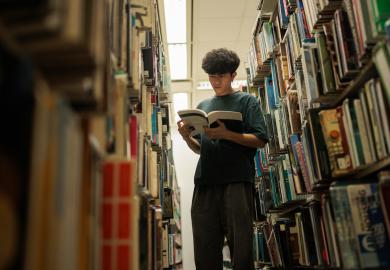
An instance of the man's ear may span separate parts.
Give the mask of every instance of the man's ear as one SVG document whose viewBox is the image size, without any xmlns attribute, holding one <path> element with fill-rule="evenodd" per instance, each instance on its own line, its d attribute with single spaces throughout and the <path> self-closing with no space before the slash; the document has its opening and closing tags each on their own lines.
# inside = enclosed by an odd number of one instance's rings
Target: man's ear
<svg viewBox="0 0 390 270">
<path fill-rule="evenodd" d="M 232 81 L 233 81 L 237 74 L 237 72 L 233 72 L 235 73 L 232 73 Z"/>
</svg>

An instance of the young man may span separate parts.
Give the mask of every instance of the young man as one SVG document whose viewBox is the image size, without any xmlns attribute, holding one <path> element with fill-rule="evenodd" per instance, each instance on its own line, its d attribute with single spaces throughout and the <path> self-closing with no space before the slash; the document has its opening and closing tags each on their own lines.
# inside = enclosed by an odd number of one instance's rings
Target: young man
<svg viewBox="0 0 390 270">
<path fill-rule="evenodd" d="M 205 134 L 201 136 L 190 137 L 191 128 L 182 121 L 177 122 L 179 132 L 191 150 L 200 155 L 195 175 L 195 187 L 192 202 L 191 214 L 193 230 L 195 261 L 197 270 L 222 270 L 222 251 L 225 235 L 229 247 L 234 270 L 254 270 L 252 245 L 253 200 L 253 185 L 255 172 L 254 159 L 256 148 L 264 147 L 267 142 L 267 136 L 265 122 L 258 102 L 255 97 L 243 92 L 233 90 L 231 84 L 236 74 L 240 61 L 235 52 L 225 49 L 216 49 L 207 53 L 202 62 L 202 68 L 209 76 L 209 80 L 215 92 L 215 96 L 200 103 L 197 107 L 207 112 L 220 110 L 241 112 L 243 117 L 243 133 L 238 133 L 228 130 L 222 122 L 218 120 L 219 126 L 215 128 L 205 128 Z"/>
</svg>

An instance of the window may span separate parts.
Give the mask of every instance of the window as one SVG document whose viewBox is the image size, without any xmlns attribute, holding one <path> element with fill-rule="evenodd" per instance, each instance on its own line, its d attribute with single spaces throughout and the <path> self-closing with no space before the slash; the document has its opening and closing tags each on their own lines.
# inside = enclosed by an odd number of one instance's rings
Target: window
<svg viewBox="0 0 390 270">
<path fill-rule="evenodd" d="M 188 78 L 187 74 L 187 46 L 184 42 L 184 44 L 170 44 L 168 45 L 169 55 L 171 78 L 173 80 L 186 79 Z"/>
<path fill-rule="evenodd" d="M 187 30 L 187 9 L 186 0 L 164 0 L 164 8 L 166 25 L 167 39 L 171 80 L 179 80 L 188 79 L 188 53 Z"/>
</svg>

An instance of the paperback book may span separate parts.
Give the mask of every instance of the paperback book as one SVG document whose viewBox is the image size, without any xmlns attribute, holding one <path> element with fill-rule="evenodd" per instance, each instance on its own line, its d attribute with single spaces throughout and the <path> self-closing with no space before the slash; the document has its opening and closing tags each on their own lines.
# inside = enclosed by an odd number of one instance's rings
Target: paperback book
<svg viewBox="0 0 390 270">
<path fill-rule="evenodd" d="M 218 125 L 217 119 L 224 123 L 226 128 L 232 131 L 242 133 L 242 115 L 240 112 L 230 111 L 214 111 L 207 113 L 202 110 L 198 109 L 190 109 L 186 110 L 181 110 L 177 112 L 180 118 L 193 129 L 191 136 L 204 133 L 204 127 L 214 128 L 219 126 Z"/>
</svg>

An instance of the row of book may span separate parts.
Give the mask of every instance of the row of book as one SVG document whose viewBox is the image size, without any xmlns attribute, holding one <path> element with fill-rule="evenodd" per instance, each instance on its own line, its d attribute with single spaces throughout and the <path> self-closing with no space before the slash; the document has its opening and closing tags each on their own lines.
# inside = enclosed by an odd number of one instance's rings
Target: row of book
<svg viewBox="0 0 390 270">
<path fill-rule="evenodd" d="M 353 269 L 370 268 L 387 268 L 390 261 L 382 254 L 389 253 L 388 216 L 389 203 L 385 198 L 388 191 L 387 170 L 377 176 L 377 172 L 388 167 L 388 138 L 390 58 L 389 47 L 386 35 L 386 22 L 390 17 L 386 1 L 378 0 L 357 1 L 349 0 L 324 1 L 320 0 L 279 0 L 271 14 L 258 17 L 249 51 L 249 58 L 247 67 L 249 92 L 257 96 L 263 112 L 269 136 L 268 146 L 258 150 L 255 159 L 257 178 L 255 189 L 255 222 L 254 237 L 255 259 L 265 266 L 288 269 L 301 266 L 310 267 Z M 333 113 L 334 119 L 323 118 L 328 113 Z"/>
<path fill-rule="evenodd" d="M 343 130 L 337 129 L 340 135 L 340 141 L 330 137 L 330 132 L 333 128 L 326 128 L 329 123 L 328 119 L 321 122 L 318 113 L 325 110 L 330 105 L 316 105 L 308 102 L 304 81 L 309 77 L 301 74 L 309 74 L 309 72 L 298 72 L 296 80 L 283 98 L 275 90 L 274 76 L 265 76 L 263 89 L 260 85 L 258 94 L 265 116 L 269 135 L 269 143 L 266 149 L 259 152 L 266 158 L 257 159 L 259 171 L 270 166 L 267 162 L 272 156 L 282 154 L 287 151 L 290 155 L 290 161 L 293 175 L 298 174 L 301 184 L 295 183 L 296 192 L 300 194 L 304 190 L 311 192 L 312 186 L 318 183 L 339 175 L 368 165 L 388 157 L 388 148 L 389 130 L 387 118 L 389 107 L 389 102 L 387 98 L 386 79 L 388 75 L 388 43 L 383 43 L 378 45 L 374 54 L 376 63 L 372 69 L 377 69 L 381 78 L 369 77 L 360 91 L 358 99 L 354 97 L 344 100 L 344 105 L 339 107 L 338 112 L 344 112 L 345 118 L 343 125 Z M 335 152 L 340 152 L 340 146 L 351 150 L 346 158 L 351 160 L 338 159 L 334 160 Z M 383 56 L 380 61 L 379 67 L 379 53 Z M 319 107 L 309 109 L 309 105 Z M 370 142 L 362 145 L 361 141 Z M 347 166 L 342 169 L 336 166 Z M 272 62 L 271 63 L 271 73 L 273 73 Z"/>
<path fill-rule="evenodd" d="M 389 188 L 388 171 L 382 171 L 379 175 L 379 184 L 368 180 L 362 181 L 336 182 L 330 188 L 329 193 L 325 193 L 314 199 L 297 206 L 293 210 L 277 213 L 269 213 L 266 220 L 256 223 L 254 230 L 254 250 L 255 260 L 267 265 L 271 264 L 275 267 L 282 267 L 289 270 L 294 266 L 316 266 L 350 269 L 379 268 L 383 269 L 389 266 L 388 254 L 390 246 L 390 241 L 388 236 L 389 228 L 389 211 L 387 195 Z"/>
<path fill-rule="evenodd" d="M 382 86 L 380 80 L 376 79 L 372 79 L 365 83 L 364 89 L 360 93 L 359 98 L 355 99 L 345 99 L 342 105 L 334 109 L 323 110 L 319 112 L 321 125 L 322 125 L 333 175 L 335 175 L 363 166 L 371 164 L 388 156 L 389 152 L 389 144 L 390 136 L 388 122 L 388 111 L 389 107 L 385 98 Z"/>
<path fill-rule="evenodd" d="M 169 75 L 160 26 L 160 11 L 157 1 L 150 0 L 128 1 L 35 1 L 20 1 L 3 1 L 0 5 L 0 19 L 4 25 L 0 30 L 0 66 L 4 76 L 0 76 L 1 94 L 1 117 L 9 132 L 1 132 L 0 163 L 0 200 L 1 207 L 0 219 L 7 225 L 1 228 L 7 237 L 2 244 L 0 269 L 182 269 L 181 240 L 180 189 L 177 184 L 172 155 L 172 145 L 169 133 Z"/>
<path fill-rule="evenodd" d="M 310 1 L 291 1 L 287 6 L 284 0 L 279 5 L 278 19 L 263 18 L 259 25 L 250 48 L 250 56 L 248 62 L 251 81 L 262 83 L 263 78 L 266 74 L 266 67 L 272 53 L 279 55 L 275 59 L 277 66 L 280 61 L 288 73 L 283 72 L 279 79 L 280 90 L 286 91 L 286 86 L 284 80 L 293 78 L 301 64 L 307 76 L 306 86 L 309 94 L 309 101 L 327 101 L 326 96 L 336 94 L 344 89 L 357 73 L 359 68 L 363 66 L 373 47 L 385 34 L 385 20 L 389 15 L 386 5 L 383 1 L 366 1 L 362 4 L 358 1 L 332 1 L 332 5 L 324 6 L 325 13 L 317 9 L 318 5 Z M 369 41 L 363 41 L 363 33 L 370 33 Z M 367 26 L 371 19 L 377 24 Z M 358 38 L 356 33 L 360 33 Z"/>
<path fill-rule="evenodd" d="M 262 226 L 258 224 L 258 225 L 253 227 L 253 245 L 254 261 L 257 262 L 264 264 L 270 264 L 270 259 L 264 233 L 263 228 Z"/>
<path fill-rule="evenodd" d="M 115 111 L 112 115 L 114 129 L 111 133 L 113 137 L 113 153 L 131 158 L 135 164 L 136 177 L 131 182 L 136 185 L 139 210 L 133 213 L 133 226 L 138 223 L 137 238 L 134 243 L 139 248 L 134 250 L 135 256 L 131 262 L 138 262 L 138 266 L 132 269 L 182 269 L 182 256 L 180 200 L 180 188 L 178 187 L 172 153 L 172 145 L 169 124 L 170 120 L 169 77 L 166 65 L 166 56 L 160 31 L 160 10 L 156 1 L 141 0 L 128 2 L 112 20 L 119 20 L 119 25 L 124 24 L 118 31 L 114 31 L 112 39 L 117 41 L 112 48 L 110 57 L 116 61 L 116 76 L 127 81 L 123 86 L 124 98 L 119 98 L 123 111 L 114 105 Z M 131 39 L 125 39 L 126 35 L 120 33 L 128 26 Z M 120 6 L 127 1 L 118 1 Z M 116 269 L 114 264 L 113 266 L 105 269 Z M 124 51 L 120 55 L 120 47 Z M 119 126 L 119 131 L 114 130 Z M 124 135 L 125 139 L 120 138 Z"/>
</svg>

